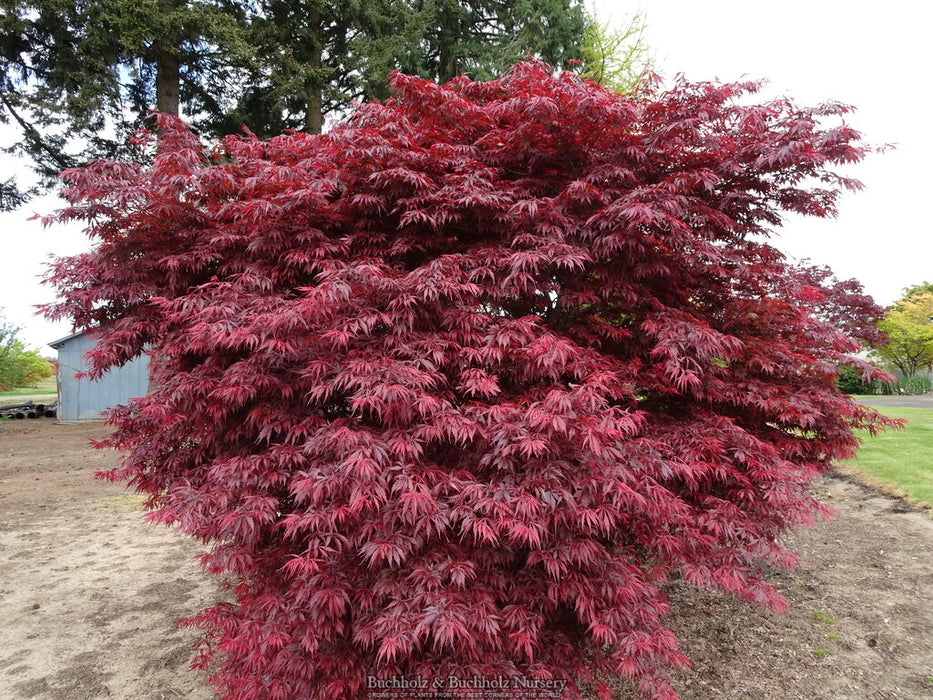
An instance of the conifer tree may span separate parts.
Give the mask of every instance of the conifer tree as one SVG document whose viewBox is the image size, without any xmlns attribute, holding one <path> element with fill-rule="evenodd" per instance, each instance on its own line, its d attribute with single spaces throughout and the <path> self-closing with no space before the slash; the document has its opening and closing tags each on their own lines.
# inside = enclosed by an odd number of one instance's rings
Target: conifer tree
<svg viewBox="0 0 933 700">
<path fill-rule="evenodd" d="M 465 72 L 482 79 L 498 76 L 526 53 L 562 66 L 578 56 L 584 24 L 580 0 L 522 0 L 518 2 L 431 0 L 223 0 L 0 0 L 0 121 L 19 136 L 8 150 L 26 156 L 46 187 L 61 170 L 102 157 L 143 157 L 130 146 L 130 138 L 152 109 L 175 116 L 181 113 L 208 138 L 240 132 L 244 126 L 261 136 L 273 136 L 287 128 L 319 133 L 326 114 L 346 110 L 352 101 L 388 96 L 387 75 L 394 68 L 443 81 Z M 21 205 L 28 193 L 13 178 L 0 183 L 0 210 Z"/>
<path fill-rule="evenodd" d="M 151 109 L 176 116 L 183 105 L 187 114 L 199 116 L 224 112 L 234 65 L 248 54 L 243 39 L 244 8 L 232 0 L 161 0 L 150 2 L 123 0 L 0 0 L 0 121 L 20 137 L 6 150 L 28 157 L 43 185 L 49 185 L 62 170 L 100 157 L 136 157 L 130 139 Z M 24 194 L 13 180 L 5 182 L 0 208 L 9 208 L 22 202 Z"/>
</svg>

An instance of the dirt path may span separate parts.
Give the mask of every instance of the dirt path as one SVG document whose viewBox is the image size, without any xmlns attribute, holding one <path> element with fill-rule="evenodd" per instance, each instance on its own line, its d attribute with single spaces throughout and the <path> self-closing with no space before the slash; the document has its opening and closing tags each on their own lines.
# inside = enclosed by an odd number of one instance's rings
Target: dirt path
<svg viewBox="0 0 933 700">
<path fill-rule="evenodd" d="M 674 680 L 683 700 L 914 700 L 933 698 L 933 519 L 905 508 L 903 504 L 839 477 L 822 480 L 813 486 L 821 499 L 837 510 L 835 519 L 797 532 L 788 545 L 800 555 L 801 564 L 794 572 L 778 574 L 773 578 L 791 606 L 786 615 L 773 615 L 711 592 L 698 595 L 694 588 L 678 587 L 671 592 L 673 613 L 671 622 L 695 668 Z"/>
<path fill-rule="evenodd" d="M 211 698 L 201 675 L 187 668 L 196 636 L 176 628 L 173 621 L 195 612 L 214 596 L 215 587 L 192 560 L 198 547 L 172 531 L 143 522 L 139 500 L 116 486 L 92 478 L 93 471 L 113 465 L 115 455 L 89 448 L 87 440 L 103 438 L 107 430 L 99 424 L 59 425 L 48 419 L 0 423 L 0 618 L 0 699 L 40 698 L 50 700 Z"/>
<path fill-rule="evenodd" d="M 858 401 L 868 406 L 879 407 L 883 407 L 887 406 L 917 408 L 933 409 L 933 394 L 925 394 L 916 396 L 882 396 L 860 397 Z"/>
<path fill-rule="evenodd" d="M 90 450 L 86 441 L 106 434 L 99 424 L 64 426 L 43 420 L 0 423 L 0 642 L 0 698 L 53 700 L 211 698 L 202 675 L 187 668 L 195 635 L 175 628 L 173 620 L 193 613 L 215 598 L 217 589 L 192 560 L 199 548 L 177 533 L 141 521 L 139 502 L 119 487 L 91 479 L 93 471 L 112 465 L 113 455 Z M 791 546 L 803 556 L 798 570 L 775 578 L 793 608 L 786 616 L 771 615 L 713 594 L 672 588 L 673 626 L 695 668 L 674 678 L 682 700 L 907 700 L 933 698 L 933 519 L 905 509 L 900 503 L 835 477 L 823 480 L 814 487 L 839 513 L 834 521 L 797 534 Z"/>
</svg>

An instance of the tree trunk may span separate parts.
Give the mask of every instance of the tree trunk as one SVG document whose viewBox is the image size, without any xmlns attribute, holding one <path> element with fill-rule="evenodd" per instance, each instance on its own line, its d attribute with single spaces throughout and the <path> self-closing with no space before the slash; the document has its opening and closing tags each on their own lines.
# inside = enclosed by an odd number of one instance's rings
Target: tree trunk
<svg viewBox="0 0 933 700">
<path fill-rule="evenodd" d="M 894 364 L 901 373 L 905 379 L 913 376 L 916 372 L 916 362 L 914 358 L 905 353 L 903 357 L 894 360 Z"/>
<path fill-rule="evenodd" d="M 312 134 L 318 134 L 322 133 L 323 122 L 322 109 L 322 89 L 318 86 L 314 86 L 310 88 L 307 100 L 307 105 L 305 123 L 305 132 Z"/>
<path fill-rule="evenodd" d="M 172 36 L 157 37 L 153 47 L 156 59 L 156 109 L 160 112 L 176 116 L 180 114 L 179 94 L 180 90 L 180 63 L 178 47 L 173 40 Z M 163 14 L 167 17 L 171 16 L 177 8 L 184 4 L 185 0 L 162 0 L 161 7 Z"/>
<path fill-rule="evenodd" d="M 305 125 L 305 132 L 312 134 L 322 134 L 323 120 L 322 110 L 323 106 L 323 42 L 321 36 L 321 17 L 319 8 L 315 7 L 310 10 L 308 19 L 311 29 L 313 45 L 311 49 L 310 61 L 311 75 L 307 85 Z"/>
<path fill-rule="evenodd" d="M 437 78 L 439 85 L 447 82 L 460 74 L 460 62 L 457 53 L 459 49 L 459 44 L 462 38 L 461 33 L 460 21 L 455 11 L 451 12 L 444 8 L 439 20 L 438 74 Z"/>
<path fill-rule="evenodd" d="M 166 50 L 160 50 L 157 65 L 156 88 L 156 109 L 160 112 L 175 116 L 179 116 L 180 111 L 179 102 L 180 72 L 180 63 L 177 54 Z"/>
</svg>

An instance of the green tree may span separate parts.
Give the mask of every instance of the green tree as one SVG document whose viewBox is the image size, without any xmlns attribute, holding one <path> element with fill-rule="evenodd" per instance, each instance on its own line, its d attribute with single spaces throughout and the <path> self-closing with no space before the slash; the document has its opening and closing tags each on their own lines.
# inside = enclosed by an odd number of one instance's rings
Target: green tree
<svg viewBox="0 0 933 700">
<path fill-rule="evenodd" d="M 442 83 L 464 73 L 479 81 L 498 77 L 517 61 L 528 55 L 544 60 L 557 67 L 567 67 L 571 61 L 582 59 L 580 49 L 586 24 L 586 13 L 581 0 L 470 0 L 466 2 L 451 0 L 411 0 L 408 5 L 409 14 L 405 22 L 407 35 L 418 38 L 402 47 L 398 66 L 403 72 L 418 75 Z"/>
<path fill-rule="evenodd" d="M 878 357 L 900 371 L 904 377 L 912 377 L 922 370 L 933 366 L 933 286 L 929 282 L 906 288 L 904 296 L 889 309 L 878 326 L 888 337 L 890 342 L 875 351 Z"/>
<path fill-rule="evenodd" d="M 0 0 L 0 121 L 17 129 L 21 138 L 6 150 L 28 157 L 43 185 L 64 169 L 101 157 L 128 156 L 127 140 L 152 108 L 177 115 L 183 105 L 188 115 L 212 114 L 224 109 L 223 100 L 236 64 L 248 51 L 242 39 L 244 16 L 242 3 L 226 0 Z M 0 191 L 0 205 L 7 209 L 22 201 L 24 193 L 8 180 Z"/>
<path fill-rule="evenodd" d="M 49 360 L 41 356 L 38 350 L 30 350 L 16 337 L 21 329 L 0 316 L 0 390 L 7 390 L 21 386 L 27 386 L 52 375 L 53 368 Z"/>
<path fill-rule="evenodd" d="M 392 68 L 444 82 L 464 72 L 480 80 L 497 76 L 526 54 L 562 67 L 579 58 L 586 13 L 578 0 L 273 0 L 0 0 L 0 121 L 16 129 L 21 137 L 8 150 L 30 158 L 43 186 L 63 170 L 100 157 L 134 157 L 127 142 L 152 108 L 171 114 L 182 112 L 207 138 L 237 132 L 245 125 L 259 135 L 271 135 L 289 127 L 319 133 L 326 114 L 344 109 L 352 100 L 387 97 L 387 75 Z M 13 208 L 28 194 L 13 179 L 0 183 L 0 208 Z"/>
<path fill-rule="evenodd" d="M 342 111 L 354 100 L 382 99 L 389 96 L 387 74 L 395 69 L 442 83 L 464 73 L 475 79 L 496 78 L 528 54 L 562 68 L 581 58 L 580 48 L 587 20 L 581 0 L 520 0 L 516 2 L 489 0 L 285 0 L 262 0 L 249 28 L 255 57 L 250 67 L 249 85 L 229 119 L 246 123 L 255 134 L 268 137 L 288 127 L 319 134 L 326 115 Z"/>
<path fill-rule="evenodd" d="M 650 55 L 644 36 L 646 17 L 642 11 L 632 16 L 624 26 L 616 27 L 606 21 L 602 21 L 593 9 L 587 16 L 581 53 L 582 64 L 581 77 L 588 78 L 617 92 L 629 93 L 635 89 L 643 77 Z"/>
<path fill-rule="evenodd" d="M 397 66 L 398 47 L 418 39 L 401 35 L 407 29 L 404 21 L 409 14 L 402 0 L 259 0 L 248 24 L 246 39 L 251 48 L 251 60 L 242 62 L 241 68 L 247 77 L 244 89 L 237 95 L 235 108 L 226 114 L 218 114 L 216 133 L 233 132 L 245 125 L 258 136 L 272 136 L 286 129 L 296 129 L 312 133 L 321 133 L 325 115 L 346 107 L 352 100 L 373 98 L 376 85 L 384 94 L 387 74 Z"/>
<path fill-rule="evenodd" d="M 903 289 L 901 298 L 893 304 L 893 308 L 901 308 L 901 305 L 905 302 L 920 296 L 924 294 L 933 293 L 933 283 L 925 281 L 921 283 L 909 286 Z"/>
</svg>

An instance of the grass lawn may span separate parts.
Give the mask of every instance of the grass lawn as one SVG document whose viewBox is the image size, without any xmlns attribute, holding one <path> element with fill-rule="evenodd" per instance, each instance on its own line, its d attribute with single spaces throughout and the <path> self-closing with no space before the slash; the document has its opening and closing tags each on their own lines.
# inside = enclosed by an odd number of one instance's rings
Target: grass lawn
<svg viewBox="0 0 933 700">
<path fill-rule="evenodd" d="M 34 385 L 25 387 L 21 387 L 8 391 L 0 392 L 0 404 L 13 403 L 6 398 L 28 397 L 49 395 L 53 396 L 57 394 L 57 388 L 55 375 L 46 379 Z"/>
<path fill-rule="evenodd" d="M 863 442 L 857 458 L 839 465 L 841 471 L 854 475 L 869 484 L 933 508 L 933 409 L 892 407 L 886 407 L 876 409 L 892 418 L 906 418 L 909 422 L 904 429 L 887 431 L 874 437 L 863 435 Z"/>
</svg>

